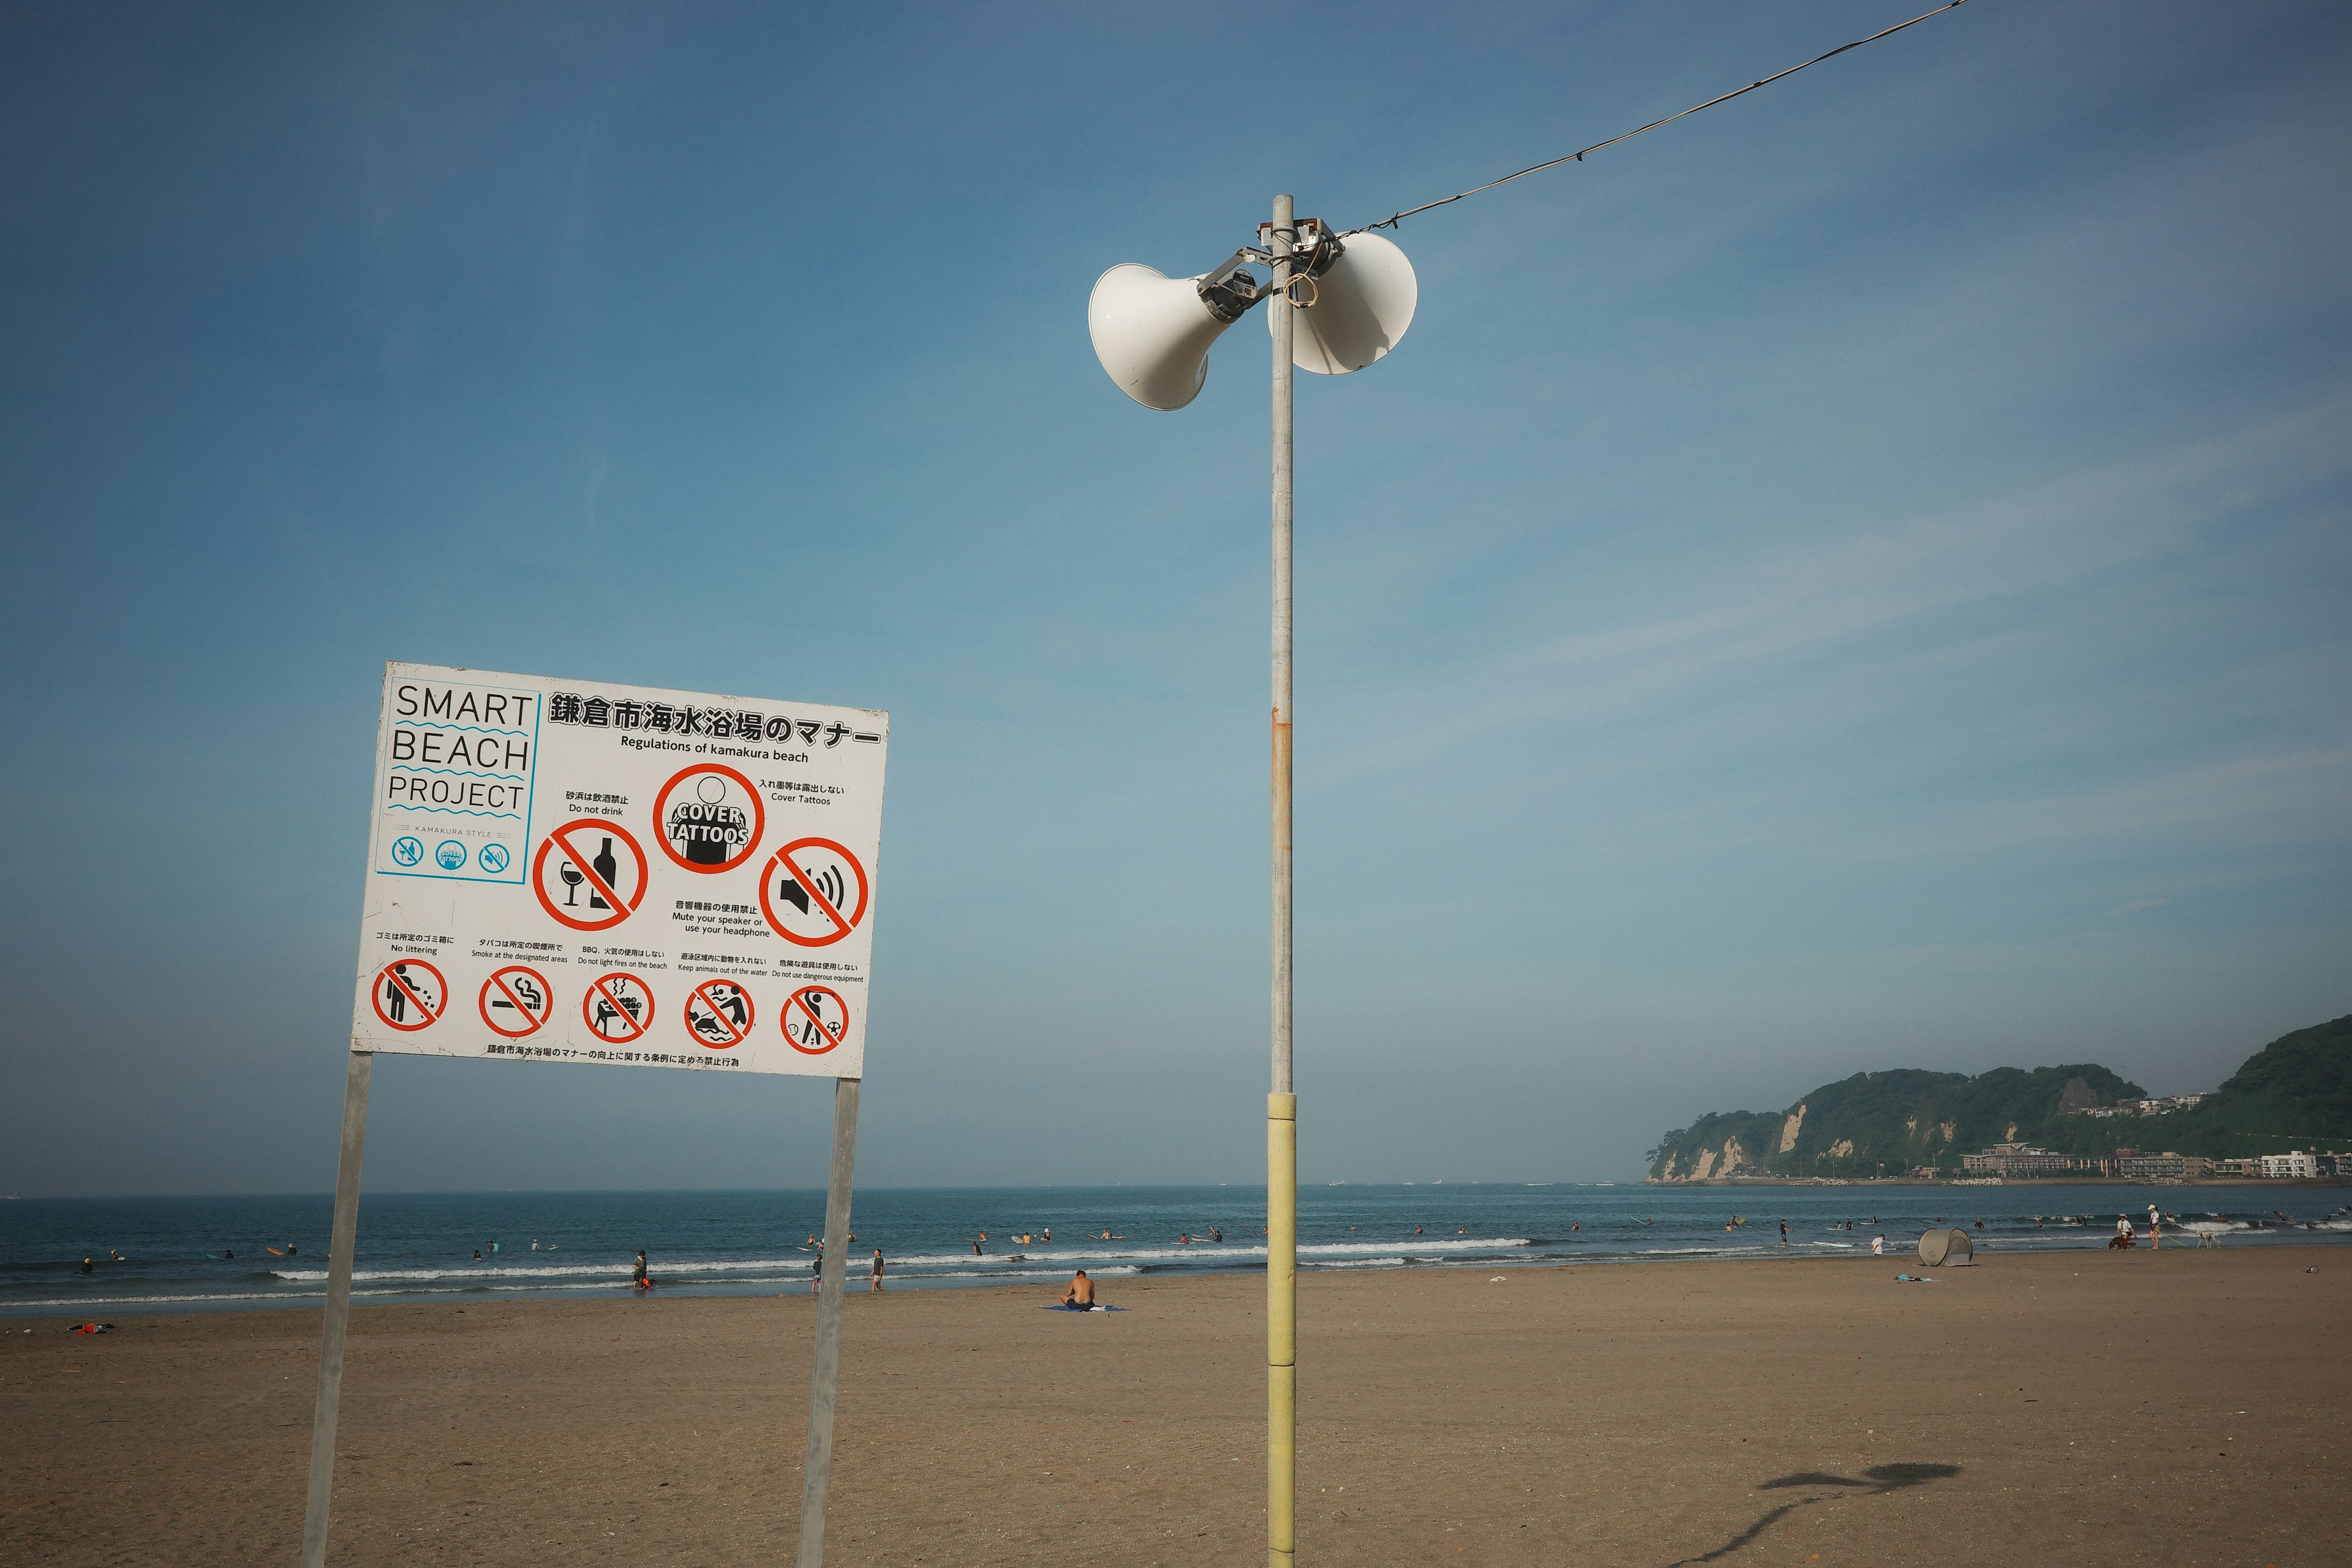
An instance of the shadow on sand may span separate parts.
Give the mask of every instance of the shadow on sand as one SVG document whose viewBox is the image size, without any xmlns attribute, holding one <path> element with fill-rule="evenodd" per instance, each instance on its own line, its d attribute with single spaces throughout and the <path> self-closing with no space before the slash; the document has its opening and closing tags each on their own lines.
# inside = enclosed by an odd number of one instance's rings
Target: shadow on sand
<svg viewBox="0 0 2352 1568">
<path fill-rule="evenodd" d="M 1823 1489 L 1857 1489 L 1862 1495 L 1884 1494 L 1958 1475 L 1962 1467 L 1947 1464 L 1896 1463 L 1872 1467 L 1855 1478 L 1814 1471 L 1792 1474 L 1759 1482 L 1758 1490 L 1804 1489 L 1816 1493 L 1769 1510 L 1746 1529 L 1718 1547 L 1701 1555 L 1678 1560 L 1671 1568 L 1717 1562 L 1743 1550 L 1785 1517 L 1803 1508 L 1825 1501 L 1831 1494 Z"/>
</svg>

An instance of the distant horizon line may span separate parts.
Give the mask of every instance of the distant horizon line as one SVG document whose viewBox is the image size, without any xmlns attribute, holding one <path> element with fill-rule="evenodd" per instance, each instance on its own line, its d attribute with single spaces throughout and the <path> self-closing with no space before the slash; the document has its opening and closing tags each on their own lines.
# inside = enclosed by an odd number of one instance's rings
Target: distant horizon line
<svg viewBox="0 0 2352 1568">
<path fill-rule="evenodd" d="M 362 1201 L 369 1197 L 553 1195 L 727 1193 L 824 1194 L 824 1186 L 709 1186 L 388 1189 L 362 1191 Z M 898 1184 L 855 1186 L 854 1192 L 1005 1191 L 1017 1192 L 1128 1190 L 1160 1191 L 1218 1188 L 1264 1191 L 1265 1182 L 1034 1183 Z M 230 1198 L 333 1198 L 332 1189 L 238 1191 L 170 1194 L 139 1193 L 0 1193 L 0 1202 L 83 1201 L 208 1201 Z M 1300 1181 L 1301 1189 L 1343 1187 L 1492 1186 L 1513 1187 L 1605 1186 L 1641 1183 L 1642 1177 L 1590 1181 L 1504 1179 L 1484 1180 L 1432 1179 L 1407 1181 Z"/>
</svg>

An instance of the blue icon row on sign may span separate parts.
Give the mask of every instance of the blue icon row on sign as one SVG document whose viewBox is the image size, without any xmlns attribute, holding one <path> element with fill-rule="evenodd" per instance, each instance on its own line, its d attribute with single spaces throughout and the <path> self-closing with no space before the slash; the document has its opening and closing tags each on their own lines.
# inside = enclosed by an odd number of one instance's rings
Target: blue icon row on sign
<svg viewBox="0 0 2352 1568">
<path fill-rule="evenodd" d="M 483 844 L 476 853 L 457 840 L 444 840 L 433 851 L 436 863 L 445 870 L 452 872 L 463 869 L 470 858 L 477 859 L 482 870 L 493 875 L 502 873 L 510 862 L 510 852 L 504 845 L 496 843 Z M 413 836 L 402 836 L 391 847 L 391 856 L 401 867 L 415 867 L 423 860 L 425 851 L 421 840 Z"/>
</svg>

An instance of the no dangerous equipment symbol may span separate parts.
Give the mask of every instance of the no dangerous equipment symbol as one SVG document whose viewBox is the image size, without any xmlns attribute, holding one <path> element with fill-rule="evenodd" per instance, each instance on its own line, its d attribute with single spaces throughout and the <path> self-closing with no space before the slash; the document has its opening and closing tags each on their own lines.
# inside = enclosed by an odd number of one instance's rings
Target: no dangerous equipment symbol
<svg viewBox="0 0 2352 1568">
<path fill-rule="evenodd" d="M 592 1031 L 605 1041 L 626 1044 L 642 1038 L 649 1028 L 654 1014 L 654 996 L 644 979 L 625 972 L 611 972 L 598 976 L 583 997 L 583 1015 Z"/>
<path fill-rule="evenodd" d="M 866 915 L 870 889 L 866 871 L 848 849 L 829 838 L 807 837 L 785 845 L 770 858 L 762 873 L 760 892 L 761 908 L 770 927 L 787 941 L 808 948 L 828 945 L 847 937 Z"/>
<path fill-rule="evenodd" d="M 532 883 L 540 903 L 551 917 L 572 929 L 588 931 L 606 930 L 626 919 L 643 900 L 647 883 L 647 862 L 642 847 L 617 821 L 594 816 L 576 818 L 553 831 L 540 847 L 532 867 Z"/>
<path fill-rule="evenodd" d="M 492 1030 L 508 1038 L 521 1038 L 537 1031 L 551 1014 L 551 989 L 543 974 L 526 965 L 509 965 L 497 970 L 482 985 L 478 1003 L 483 1021 Z"/>
<path fill-rule="evenodd" d="M 848 1011 L 843 996 L 825 986 L 811 984 L 794 992 L 788 1000 L 782 1020 L 782 1032 L 794 1049 L 807 1055 L 821 1055 L 837 1047 L 845 1037 L 848 1026 Z"/>
<path fill-rule="evenodd" d="M 677 773 L 663 787 L 655 801 L 654 818 L 666 855 L 682 868 L 703 874 L 714 874 L 734 869 L 749 859 L 764 830 L 764 807 L 758 791 L 742 773 L 720 764 L 705 763 Z"/>
<path fill-rule="evenodd" d="M 749 1038 L 754 1016 L 752 999 L 741 984 L 726 979 L 709 979 L 698 985 L 686 1003 L 685 1016 L 689 1031 L 699 1043 L 711 1049 L 729 1049 Z"/>
<path fill-rule="evenodd" d="M 436 1022 L 446 1006 L 447 988 L 446 981 L 435 964 L 413 958 L 391 963 L 377 973 L 372 989 L 372 1003 L 377 1017 L 393 1029 L 407 1032 L 420 1031 Z"/>
</svg>

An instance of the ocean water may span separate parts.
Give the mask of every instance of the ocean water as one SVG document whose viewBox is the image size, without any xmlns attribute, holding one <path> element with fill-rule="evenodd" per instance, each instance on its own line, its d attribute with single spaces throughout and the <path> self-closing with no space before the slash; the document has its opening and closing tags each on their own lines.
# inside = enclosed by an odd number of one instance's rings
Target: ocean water
<svg viewBox="0 0 2352 1568">
<path fill-rule="evenodd" d="M 1300 1193 L 1299 1255 L 1302 1269 L 1573 1266 L 1660 1258 L 1789 1258 L 1867 1259 L 1874 1235 L 1907 1258 L 1924 1228 L 1964 1226 L 1986 1252 L 2103 1248 L 2120 1212 L 2143 1227 L 2148 1204 L 2159 1204 L 2171 1225 L 2205 1226 L 2227 1247 L 2352 1242 L 2352 1191 L 2336 1187 L 1909 1186 L 1658 1188 L 1624 1184 L 1316 1186 Z M 824 1200 L 818 1190 L 363 1195 L 353 1299 L 373 1301 L 625 1295 L 639 1247 L 665 1295 L 769 1294 L 807 1288 Z M 0 1200 L 0 1316 L 77 1316 L 318 1305 L 323 1298 L 332 1205 L 320 1196 Z M 1262 1187 L 874 1189 L 856 1196 L 852 1288 L 862 1289 L 874 1247 L 886 1252 L 889 1289 L 1057 1283 L 1083 1266 L 1114 1300 L 1119 1280 L 1143 1275 L 1263 1269 Z"/>
</svg>

